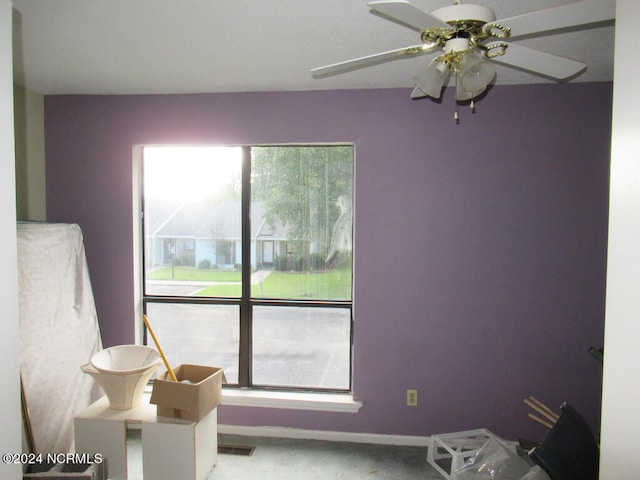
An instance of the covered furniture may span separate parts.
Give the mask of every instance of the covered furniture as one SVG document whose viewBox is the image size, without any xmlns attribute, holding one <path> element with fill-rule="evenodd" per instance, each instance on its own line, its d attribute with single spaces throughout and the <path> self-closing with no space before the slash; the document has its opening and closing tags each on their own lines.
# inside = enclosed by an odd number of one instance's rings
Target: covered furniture
<svg viewBox="0 0 640 480">
<path fill-rule="evenodd" d="M 19 324 L 20 338 L 20 365 L 24 396 L 30 422 L 26 422 L 33 444 L 29 447 L 37 453 L 68 453 L 74 450 L 73 420 L 76 413 L 86 408 L 103 394 L 90 376 L 84 374 L 80 369 L 102 346 L 93 294 L 85 254 L 81 229 L 75 224 L 20 223 L 17 227 Z"/>
</svg>

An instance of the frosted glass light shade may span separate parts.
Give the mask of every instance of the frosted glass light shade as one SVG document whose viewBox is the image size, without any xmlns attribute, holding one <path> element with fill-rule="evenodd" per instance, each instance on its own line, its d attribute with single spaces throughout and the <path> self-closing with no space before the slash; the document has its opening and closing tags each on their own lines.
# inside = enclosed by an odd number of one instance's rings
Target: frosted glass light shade
<svg viewBox="0 0 640 480">
<path fill-rule="evenodd" d="M 474 91 L 468 91 L 463 88 L 462 89 L 460 77 L 456 74 L 456 84 L 455 101 L 464 101 L 471 100 L 476 97 L 483 93 L 486 87 L 481 88 L 480 90 Z"/>
<path fill-rule="evenodd" d="M 476 95 L 484 91 L 496 74 L 495 68 L 492 63 L 485 60 L 478 54 L 470 51 L 462 56 L 458 63 L 458 73 L 459 87 L 468 92 L 477 92 Z"/>
<path fill-rule="evenodd" d="M 417 88 L 426 95 L 435 98 L 440 98 L 443 87 L 450 73 L 448 66 L 441 58 L 434 58 L 425 71 L 418 74 L 414 77 L 414 81 Z"/>
</svg>

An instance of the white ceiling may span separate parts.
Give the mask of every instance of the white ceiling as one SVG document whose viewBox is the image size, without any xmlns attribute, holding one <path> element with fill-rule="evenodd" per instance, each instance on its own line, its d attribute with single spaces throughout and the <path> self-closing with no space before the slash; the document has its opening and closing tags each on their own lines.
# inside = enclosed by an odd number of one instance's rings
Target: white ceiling
<svg viewBox="0 0 640 480">
<path fill-rule="evenodd" d="M 431 56 L 400 60 L 327 78 L 315 78 L 308 72 L 311 68 L 420 43 L 418 33 L 370 13 L 365 0 L 14 0 L 14 60 L 15 83 L 45 94 L 203 93 L 208 92 L 277 91 L 405 87 L 411 92 L 413 75 L 425 67 Z M 523 40 L 517 43 L 581 61 L 588 65 L 587 71 L 571 82 L 612 80 L 614 27 L 609 24 L 588 29 Z M 498 19 L 569 3 L 574 0 L 476 0 L 494 9 Z M 497 84 L 548 83 L 552 81 L 498 65 Z M 412 0 L 427 11 L 452 4 L 454 0 Z"/>
</svg>

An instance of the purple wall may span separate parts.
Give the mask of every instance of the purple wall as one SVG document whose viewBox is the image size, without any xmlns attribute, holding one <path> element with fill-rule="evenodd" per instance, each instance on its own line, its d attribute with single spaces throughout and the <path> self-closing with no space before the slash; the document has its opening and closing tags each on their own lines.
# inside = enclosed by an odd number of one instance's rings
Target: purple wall
<svg viewBox="0 0 640 480">
<path fill-rule="evenodd" d="M 485 427 L 506 438 L 542 439 L 547 432 L 528 418 L 523 399 L 532 394 L 555 408 L 568 400 L 598 429 L 602 367 L 586 352 L 589 345 L 602 346 L 603 337 L 611 101 L 611 83 L 495 87 L 477 106 L 476 115 L 461 107 L 461 123 L 455 126 L 450 91 L 442 104 L 409 100 L 409 89 L 157 96 L 46 96 L 47 211 L 51 222 L 76 222 L 82 227 L 105 346 L 133 342 L 132 209 L 132 145 L 148 143 L 219 143 L 356 142 L 355 349 L 354 396 L 365 403 L 358 415 L 221 406 L 220 423 L 276 426 L 390 434 L 425 435 Z M 418 388 L 421 402 L 418 408 L 406 407 L 405 389 Z"/>
</svg>

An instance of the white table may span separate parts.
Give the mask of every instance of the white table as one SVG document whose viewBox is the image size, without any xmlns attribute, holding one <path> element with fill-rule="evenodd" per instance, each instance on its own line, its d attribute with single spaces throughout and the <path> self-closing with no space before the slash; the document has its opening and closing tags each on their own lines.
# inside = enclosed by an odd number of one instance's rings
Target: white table
<svg viewBox="0 0 640 480">
<path fill-rule="evenodd" d="M 74 419 L 76 453 L 101 454 L 107 460 L 108 478 L 114 480 L 127 480 L 127 433 L 129 426 L 141 427 L 143 467 L 144 478 L 150 480 L 205 480 L 217 462 L 217 408 L 213 410 L 198 422 L 157 416 L 155 405 L 149 404 L 149 395 L 144 394 L 141 402 L 137 407 L 127 410 L 117 410 L 109 408 L 108 399 L 103 397 L 81 412 Z"/>
</svg>

